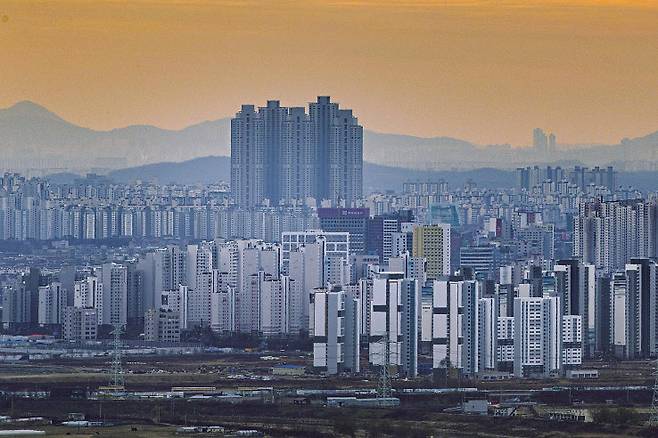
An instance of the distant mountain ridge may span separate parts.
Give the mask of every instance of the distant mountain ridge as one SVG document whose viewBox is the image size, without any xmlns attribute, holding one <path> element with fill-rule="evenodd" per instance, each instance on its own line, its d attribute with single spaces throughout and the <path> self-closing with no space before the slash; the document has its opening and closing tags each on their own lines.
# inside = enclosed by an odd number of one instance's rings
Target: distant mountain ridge
<svg viewBox="0 0 658 438">
<path fill-rule="evenodd" d="M 168 130 L 149 125 L 135 125 L 104 131 L 81 127 L 67 121 L 45 108 L 33 102 L 24 101 L 0 110 L 0 149 L 7 168 L 45 167 L 76 170 L 97 168 L 116 169 L 166 161 L 180 162 L 202 157 L 230 155 L 230 117 L 201 122 L 179 130 Z M 620 168 L 653 169 L 658 161 L 658 132 L 631 139 L 625 139 L 615 145 L 594 145 L 565 146 L 551 156 L 542 156 L 534 148 L 512 148 L 508 145 L 480 146 L 463 140 L 447 137 L 424 138 L 407 135 L 383 133 L 364 130 L 364 160 L 375 164 L 428 170 L 475 169 L 486 167 L 510 168 L 545 162 L 560 162 L 565 165 L 582 164 L 591 166 L 613 164 Z"/>
<path fill-rule="evenodd" d="M 138 180 L 163 184 L 175 183 L 180 184 L 209 184 L 223 181 L 227 183 L 230 179 L 230 158 L 222 156 L 209 156 L 178 163 L 163 162 L 113 171 L 107 176 L 118 183 L 132 183 Z M 514 183 L 514 176 L 513 172 L 495 169 L 480 169 L 468 171 L 428 171 L 384 166 L 366 162 L 364 166 L 364 191 L 367 193 L 390 190 L 400 190 L 405 181 L 434 181 L 442 179 L 448 181 L 452 184 L 462 185 L 469 180 L 473 180 L 482 185 L 494 187 L 511 187 Z M 75 175 L 65 175 L 66 180 L 71 180 Z"/>
<path fill-rule="evenodd" d="M 513 170 L 486 168 L 466 170 L 421 170 L 380 165 L 366 162 L 364 166 L 364 193 L 383 192 L 389 190 L 400 191 L 405 181 L 434 181 L 445 180 L 453 187 L 461 187 L 467 182 L 474 182 L 477 186 L 495 188 L 510 188 L 516 184 L 516 176 Z M 230 158 L 223 156 L 208 156 L 178 163 L 164 162 L 117 170 L 109 173 L 108 178 L 120 183 L 132 183 L 138 180 L 163 184 L 213 184 L 221 181 L 228 182 L 230 178 Z M 618 172 L 618 185 L 631 186 L 647 192 L 658 189 L 658 171 L 637 171 L 633 172 Z M 50 177 L 54 182 L 71 182 L 80 175 L 72 174 L 61 174 Z"/>
</svg>

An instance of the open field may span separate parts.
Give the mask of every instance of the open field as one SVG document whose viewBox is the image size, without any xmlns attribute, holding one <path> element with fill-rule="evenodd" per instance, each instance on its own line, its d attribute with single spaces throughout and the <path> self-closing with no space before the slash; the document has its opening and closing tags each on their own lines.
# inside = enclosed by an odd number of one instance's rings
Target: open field
<svg viewBox="0 0 658 438">
<path fill-rule="evenodd" d="M 305 408 L 268 405 L 221 406 L 216 403 L 200 403 L 184 410 L 181 406 L 172 414 L 166 403 L 142 402 L 105 403 L 103 411 L 125 425 L 121 426 L 94 428 L 75 428 L 60 426 L 30 426 L 35 429 L 47 430 L 49 436 L 87 436 L 128 437 L 175 436 L 175 425 L 221 425 L 233 430 L 246 429 L 257 429 L 272 437 L 302 437 L 309 436 L 328 437 L 349 436 L 374 437 L 395 436 L 424 437 L 428 436 L 447 437 L 455 436 L 504 437 L 578 437 L 649 436 L 643 425 L 613 426 L 597 424 L 556 423 L 524 417 L 500 418 L 441 414 L 419 406 L 408 408 L 384 409 L 357 409 Z M 66 407 L 84 412 L 84 407 L 77 403 L 67 406 L 57 407 L 47 403 L 37 403 L 29 407 L 32 414 L 37 410 L 54 414 L 64 411 Z M 23 405 L 17 404 L 14 412 L 23 412 Z M 93 403 L 89 408 L 97 408 Z"/>
<path fill-rule="evenodd" d="M 304 389 L 375 388 L 377 380 L 376 375 L 353 378 L 338 377 L 328 378 L 313 374 L 302 376 L 272 376 L 271 367 L 277 364 L 307 364 L 308 357 L 303 352 L 159 357 L 133 357 L 124 359 L 126 389 L 130 391 L 169 391 L 172 386 L 211 386 L 228 391 L 244 388 L 273 387 L 281 392 L 274 400 L 255 400 L 232 404 L 218 400 L 158 399 L 88 400 L 85 394 L 108 383 L 108 360 L 55 360 L 36 363 L 0 365 L 0 391 L 50 391 L 50 398 L 30 399 L 15 397 L 0 399 L 0 414 L 15 417 L 41 416 L 58 424 L 72 412 L 82 413 L 90 420 L 117 424 L 111 427 L 77 429 L 53 425 L 28 427 L 47 431 L 49 436 L 99 436 L 128 438 L 182 436 L 174 434 L 177 425 L 222 425 L 232 430 L 257 429 L 269 436 L 318 437 L 351 436 L 361 437 L 390 436 L 434 436 L 441 437 L 464 436 L 499 437 L 583 437 L 651 436 L 644 425 L 651 399 L 651 391 L 589 391 L 588 386 L 652 385 L 650 362 L 633 362 L 613 364 L 593 363 L 586 367 L 600 369 L 599 380 L 575 382 L 566 380 L 512 380 L 497 382 L 461 382 L 462 387 L 478 387 L 478 393 L 408 395 L 400 393 L 401 407 L 385 409 L 326 408 L 322 396 L 308 397 L 303 405 L 289 390 Z M 494 401 L 511 392 L 532 400 L 551 409 L 600 409 L 609 399 L 614 407 L 627 406 L 635 415 L 631 421 L 624 423 L 586 423 L 552 422 L 539 417 L 536 412 L 519 412 L 517 417 L 482 417 L 442 413 L 444 409 L 458 405 L 463 399 L 488 397 Z M 434 388 L 443 386 L 428 376 L 415 381 L 393 381 L 396 388 Z M 564 388 L 553 392 L 547 389 L 558 385 Z"/>
<path fill-rule="evenodd" d="M 213 355 L 155 356 L 125 358 L 124 363 L 126 385 L 133 390 L 166 390 L 172 386 L 193 385 L 213 385 L 224 388 L 233 388 L 239 386 L 305 387 L 312 388 L 375 387 L 377 376 L 326 378 L 322 376 L 308 374 L 302 377 L 291 377 L 279 376 L 272 378 L 271 367 L 282 364 L 309 365 L 310 357 L 303 353 L 239 353 L 235 354 Z M 91 389 L 107 384 L 110 358 L 96 359 L 78 360 L 54 360 L 16 364 L 0 364 L 0 389 L 13 389 L 36 390 L 61 386 L 83 386 Z M 599 362 L 586 363 L 583 368 L 599 370 L 599 378 L 595 380 L 575 381 L 564 379 L 515 379 L 492 382 L 479 382 L 466 380 L 448 382 L 451 386 L 474 387 L 491 390 L 536 389 L 558 385 L 585 386 L 653 386 L 653 364 L 651 360 L 613 363 Z M 441 387 L 446 382 L 433 382 L 430 375 L 411 381 L 396 381 L 393 386 L 404 387 Z"/>
</svg>

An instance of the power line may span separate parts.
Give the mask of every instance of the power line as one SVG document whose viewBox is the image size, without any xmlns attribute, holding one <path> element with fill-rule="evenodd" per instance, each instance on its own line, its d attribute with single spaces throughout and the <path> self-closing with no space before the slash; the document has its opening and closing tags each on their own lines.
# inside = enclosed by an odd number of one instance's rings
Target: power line
<svg viewBox="0 0 658 438">
<path fill-rule="evenodd" d="M 110 385 L 115 391 L 124 390 L 124 372 L 122 366 L 122 345 L 121 341 L 122 325 L 119 323 L 115 323 L 114 328 L 112 333 L 114 337 L 113 340 L 113 345 L 111 375 Z"/>
<path fill-rule="evenodd" d="M 379 342 L 383 342 L 384 346 L 384 357 L 380 369 L 380 373 L 377 392 L 377 398 L 388 398 L 392 397 L 392 386 L 390 372 L 390 346 L 388 338 L 388 333 L 385 333 L 383 339 Z"/>
</svg>

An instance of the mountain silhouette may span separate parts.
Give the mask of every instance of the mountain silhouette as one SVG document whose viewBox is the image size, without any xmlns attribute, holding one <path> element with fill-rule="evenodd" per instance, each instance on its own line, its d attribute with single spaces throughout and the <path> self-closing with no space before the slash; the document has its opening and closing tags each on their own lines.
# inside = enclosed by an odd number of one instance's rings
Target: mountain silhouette
<svg viewBox="0 0 658 438">
<path fill-rule="evenodd" d="M 79 126 L 66 120 L 44 107 L 29 101 L 23 101 L 5 109 L 0 109 L 0 147 L 4 159 L 11 163 L 23 163 L 27 168 L 34 160 L 44 167 L 72 169 L 81 169 L 94 167 L 114 169 L 137 166 L 165 161 L 178 162 L 209 156 L 230 156 L 230 118 L 205 121 L 179 130 L 169 130 L 149 125 L 135 125 L 103 131 Z M 550 156 L 542 157 L 534 148 L 512 148 L 508 146 L 479 146 L 464 140 L 447 137 L 426 138 L 364 130 L 364 160 L 373 164 L 421 169 L 469 169 L 487 167 L 513 168 L 518 166 L 547 162 L 560 162 L 564 165 L 576 164 L 593 165 L 613 164 L 619 167 L 644 169 L 658 161 L 658 132 L 635 138 L 622 140 L 619 144 L 566 146 Z"/>
</svg>

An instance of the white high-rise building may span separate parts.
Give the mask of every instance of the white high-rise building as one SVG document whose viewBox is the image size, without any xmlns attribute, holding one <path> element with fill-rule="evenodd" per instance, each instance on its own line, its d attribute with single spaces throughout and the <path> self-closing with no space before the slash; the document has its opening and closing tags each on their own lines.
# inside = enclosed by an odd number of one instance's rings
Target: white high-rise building
<svg viewBox="0 0 658 438">
<path fill-rule="evenodd" d="M 610 313 L 609 317 L 610 325 L 610 338 L 608 341 L 615 356 L 621 358 L 627 358 L 627 344 L 628 340 L 627 305 L 628 300 L 626 274 L 622 272 L 613 275 L 610 284 Z"/>
<path fill-rule="evenodd" d="M 414 378 L 417 374 L 417 366 L 420 306 L 420 290 L 418 282 L 412 279 L 405 279 L 403 273 L 387 272 L 380 272 L 372 280 L 372 295 L 370 305 L 369 351 L 369 362 L 374 365 L 381 366 L 386 362 L 386 350 L 388 349 L 388 361 L 390 365 L 399 365 L 404 374 Z"/>
<path fill-rule="evenodd" d="M 556 292 L 560 298 L 563 315 L 577 315 L 581 316 L 583 332 L 581 337 L 583 341 L 582 350 L 585 355 L 590 356 L 594 354 L 596 347 L 596 270 L 594 265 L 581 263 L 577 260 L 561 260 L 555 263 L 554 268 Z"/>
<path fill-rule="evenodd" d="M 268 244 L 258 241 L 239 241 L 239 261 L 238 265 L 239 271 L 239 281 L 236 293 L 236 330 L 242 332 L 260 332 L 260 288 L 259 273 L 268 274 L 275 280 L 279 278 L 280 256 L 280 246 Z"/>
<path fill-rule="evenodd" d="M 184 283 L 186 285 L 192 290 L 196 290 L 196 282 L 199 275 L 206 273 L 212 272 L 213 268 L 213 251 L 212 244 L 208 242 L 203 242 L 199 245 L 188 245 L 186 251 L 186 273 Z"/>
<path fill-rule="evenodd" d="M 286 256 L 286 264 L 289 263 L 287 270 L 291 283 L 289 298 L 290 333 L 297 333 L 309 330 L 308 323 L 309 296 L 314 289 L 327 287 L 328 283 L 325 276 L 325 262 L 327 258 L 325 240 L 323 236 L 308 236 L 304 238 L 310 242 L 303 244 L 291 242 L 295 237 L 291 236 L 289 251 L 285 252 Z M 335 257 L 339 262 L 343 258 Z M 287 247 L 284 241 L 284 248 Z"/>
<path fill-rule="evenodd" d="M 513 369 L 514 357 L 514 338 L 515 334 L 514 327 L 514 317 L 502 316 L 497 317 L 497 332 L 496 365 L 497 369 Z"/>
<path fill-rule="evenodd" d="M 53 282 L 46 286 L 42 286 L 38 288 L 38 324 L 61 324 L 63 320 L 63 312 L 66 305 L 66 291 L 62 288 L 62 284 L 58 282 Z"/>
<path fill-rule="evenodd" d="M 464 280 L 460 277 L 456 277 L 449 280 L 432 280 L 433 308 L 433 368 L 458 368 L 467 374 L 476 374 L 479 369 L 478 361 L 479 343 L 478 329 L 480 288 L 478 281 Z"/>
<path fill-rule="evenodd" d="M 339 288 L 331 289 L 320 288 L 313 291 L 310 297 L 309 322 L 310 334 L 313 341 L 313 361 L 314 367 L 329 374 L 336 374 L 341 371 L 359 372 L 359 359 L 360 337 L 358 326 L 357 300 Z"/>
<path fill-rule="evenodd" d="M 211 320 L 211 297 L 215 289 L 214 275 L 212 271 L 199 273 L 196 277 L 194 290 L 187 286 L 188 302 L 188 308 L 187 325 L 190 327 L 209 327 Z"/>
<path fill-rule="evenodd" d="M 497 368 L 498 320 L 497 306 L 495 304 L 495 299 L 491 297 L 480 298 L 478 302 L 478 347 L 478 364 L 480 370 L 493 370 Z"/>
<path fill-rule="evenodd" d="M 372 279 L 372 295 L 370 305 L 369 350 L 369 362 L 374 365 L 380 366 L 387 362 L 386 352 L 388 349 L 388 364 L 393 365 L 400 365 L 401 338 L 400 333 L 401 305 L 400 301 L 403 276 L 403 273 L 388 273 L 382 272 Z"/>
<path fill-rule="evenodd" d="M 161 248 L 147 254 L 138 261 L 137 266 L 137 270 L 142 272 L 143 286 L 143 309 L 157 308 L 161 300 L 160 296 L 163 291 L 176 290 L 182 285 L 188 285 L 187 272 L 188 272 L 187 265 L 188 252 L 177 246 L 172 245 L 165 248 Z"/>
<path fill-rule="evenodd" d="M 261 205 L 265 199 L 266 170 L 264 119 L 256 111 L 254 105 L 242 105 L 241 109 L 231 121 L 231 195 L 234 202 L 243 207 L 253 207 Z"/>
<path fill-rule="evenodd" d="M 187 286 L 180 285 L 177 290 L 163 291 L 161 298 L 162 302 L 159 308 L 170 310 L 178 315 L 178 318 L 180 329 L 188 329 L 188 292 L 189 290 Z"/>
<path fill-rule="evenodd" d="M 127 320 L 127 268 L 122 265 L 114 263 L 107 263 L 102 265 L 102 299 L 97 301 L 97 306 L 100 302 L 102 308 L 98 307 L 99 313 L 99 324 L 116 324 L 125 325 Z"/>
<path fill-rule="evenodd" d="M 256 207 L 266 202 L 272 205 L 287 204 L 296 204 L 312 199 L 319 201 L 326 200 L 335 205 L 342 204 L 350 205 L 362 197 L 363 145 L 363 129 L 350 110 L 342 110 L 326 96 L 320 96 L 316 102 L 310 104 L 308 115 L 303 108 L 281 107 L 279 101 L 271 100 L 257 111 L 253 105 L 243 105 L 231 122 L 231 196 L 234 202 L 242 207 Z"/>
<path fill-rule="evenodd" d="M 101 285 L 98 277 L 90 275 L 82 279 L 74 282 L 74 307 L 83 308 L 97 308 L 96 298 L 98 295 L 98 290 Z"/>
<path fill-rule="evenodd" d="M 658 256 L 658 205 L 655 201 L 637 200 L 638 199 L 604 202 L 584 202 L 579 205 L 579 214 L 574 217 L 574 240 L 573 255 L 579 258 L 585 263 L 590 263 L 607 274 L 624 268 L 631 258 L 649 258 Z"/>
<path fill-rule="evenodd" d="M 646 258 L 633 259 L 625 266 L 626 276 L 626 347 L 627 359 L 647 358 L 656 356 L 657 304 L 657 283 L 658 267 L 654 261 Z"/>
<path fill-rule="evenodd" d="M 283 123 L 282 130 L 280 180 L 280 199 L 286 204 L 292 205 L 297 201 L 315 198 L 316 179 L 315 158 L 313 146 L 312 129 L 310 119 L 303 107 L 291 107 Z"/>
<path fill-rule="evenodd" d="M 323 251 L 325 257 L 340 257 L 349 260 L 350 255 L 349 251 L 350 247 L 349 232 L 327 232 L 320 230 L 306 230 L 308 231 L 290 232 L 283 232 L 281 239 L 281 248 L 282 274 L 288 274 L 290 253 L 296 251 L 309 244 L 313 244 L 323 240 Z"/>
<path fill-rule="evenodd" d="M 337 374 L 340 366 L 344 360 L 343 344 L 344 314 L 344 306 L 345 296 L 342 291 L 330 292 L 323 288 L 318 288 L 310 295 L 309 327 L 313 342 L 313 366 L 330 374 Z"/>
<path fill-rule="evenodd" d="M 211 297 L 211 328 L 214 332 L 221 333 L 232 333 L 236 331 L 236 306 L 235 287 L 231 286 L 231 279 L 229 274 L 217 271 L 216 284 L 217 286 Z"/>
<path fill-rule="evenodd" d="M 289 332 L 289 317 L 288 313 L 289 307 L 289 295 L 291 288 L 290 284 L 291 282 L 287 276 L 281 276 L 277 279 L 273 279 L 271 275 L 261 275 L 260 282 L 260 331 L 262 335 L 267 337 L 287 335 Z"/>
<path fill-rule="evenodd" d="M 561 371 L 561 332 L 562 324 L 560 298 L 556 297 L 525 297 L 514 299 L 514 374 L 519 377 L 534 375 L 541 375 L 546 376 Z"/>
<path fill-rule="evenodd" d="M 582 317 L 579 315 L 562 315 L 562 340 L 561 349 L 562 359 L 561 357 L 562 366 L 568 368 L 577 367 L 582 364 L 583 350 L 583 336 Z"/>
</svg>

